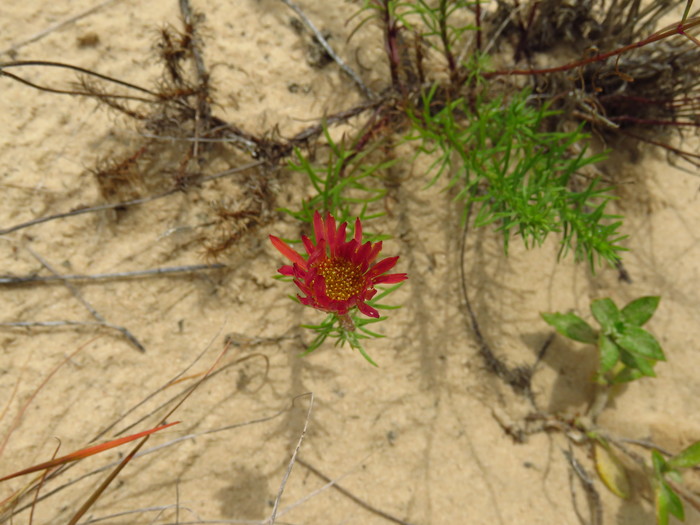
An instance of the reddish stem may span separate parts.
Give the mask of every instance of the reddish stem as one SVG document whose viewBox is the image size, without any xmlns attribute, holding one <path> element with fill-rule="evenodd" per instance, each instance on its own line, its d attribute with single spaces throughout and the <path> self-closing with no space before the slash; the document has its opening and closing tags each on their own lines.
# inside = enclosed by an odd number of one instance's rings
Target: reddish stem
<svg viewBox="0 0 700 525">
<path fill-rule="evenodd" d="M 587 65 L 591 63 L 603 61 L 611 57 L 616 56 L 636 48 L 640 48 L 669 37 L 675 34 L 680 34 L 688 36 L 686 31 L 691 28 L 700 25 L 700 17 L 696 17 L 686 22 L 658 32 L 641 41 L 627 45 L 612 51 L 595 55 L 591 57 L 560 66 L 541 69 L 520 69 L 502 70 L 486 73 L 482 76 L 487 79 L 499 76 L 514 75 L 535 75 L 566 71 Z M 698 39 L 691 39 L 695 41 Z"/>
<path fill-rule="evenodd" d="M 355 331 L 355 327 L 356 328 L 352 319 L 348 313 L 344 314 L 338 314 L 337 316 L 343 329 L 350 332 Z"/>
</svg>

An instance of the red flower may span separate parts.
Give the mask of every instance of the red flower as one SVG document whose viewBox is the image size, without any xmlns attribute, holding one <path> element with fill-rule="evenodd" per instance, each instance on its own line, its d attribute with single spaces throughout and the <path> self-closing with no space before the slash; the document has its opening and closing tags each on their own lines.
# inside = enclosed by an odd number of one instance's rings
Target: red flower
<svg viewBox="0 0 700 525">
<path fill-rule="evenodd" d="M 379 318 L 379 312 L 366 303 L 376 294 L 375 285 L 397 283 L 407 279 L 407 273 L 385 274 L 397 264 L 399 257 L 391 257 L 375 262 L 382 248 L 382 242 L 361 244 L 362 230 L 360 219 L 356 220 L 354 237 L 350 241 L 346 241 L 347 222 L 342 223 L 337 229 L 335 219 L 328 212 L 324 221 L 317 210 L 313 219 L 316 244 L 302 234 L 302 240 L 308 256 L 307 260 L 277 237 L 270 235 L 271 243 L 294 264 L 279 267 L 279 273 L 293 277 L 295 283 L 304 296 L 298 295 L 300 302 L 317 309 L 342 316 L 348 314 L 349 310 L 356 306 L 365 315 L 375 318 Z"/>
</svg>

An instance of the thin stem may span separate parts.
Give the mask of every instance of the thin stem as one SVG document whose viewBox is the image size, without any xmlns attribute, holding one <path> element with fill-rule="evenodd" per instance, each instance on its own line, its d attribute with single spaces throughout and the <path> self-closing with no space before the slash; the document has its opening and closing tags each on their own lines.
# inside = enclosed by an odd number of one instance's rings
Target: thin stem
<svg viewBox="0 0 700 525">
<path fill-rule="evenodd" d="M 64 275 L 58 274 L 47 276 L 39 276 L 33 275 L 16 277 L 12 276 L 0 277 L 0 285 L 13 285 L 30 284 L 60 281 L 88 281 L 118 279 L 150 276 L 155 275 L 167 275 L 177 273 L 186 273 L 207 270 L 214 270 L 226 268 L 225 264 L 216 263 L 218 264 L 204 264 L 159 268 L 144 270 L 98 274 L 72 274 Z"/>
<path fill-rule="evenodd" d="M 343 330 L 350 332 L 354 332 L 356 328 L 354 323 L 350 315 L 348 313 L 342 314 L 337 315 L 340 322 L 340 326 L 341 326 Z"/>
<path fill-rule="evenodd" d="M 450 73 L 450 79 L 454 88 L 458 83 L 458 73 L 455 59 L 450 46 L 447 22 L 447 0 L 440 0 L 439 9 L 439 16 L 440 38 L 442 42 L 444 53 L 447 60 Z"/>
</svg>

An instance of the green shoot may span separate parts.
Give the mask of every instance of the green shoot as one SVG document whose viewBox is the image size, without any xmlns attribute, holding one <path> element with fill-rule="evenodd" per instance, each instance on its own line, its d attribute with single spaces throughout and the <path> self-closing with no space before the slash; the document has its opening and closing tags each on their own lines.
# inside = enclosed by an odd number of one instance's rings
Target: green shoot
<svg viewBox="0 0 700 525">
<path fill-rule="evenodd" d="M 579 129 L 569 132 L 543 131 L 544 121 L 555 113 L 544 108 L 534 108 L 528 102 L 528 91 L 521 92 L 508 99 L 501 97 L 489 100 L 482 96 L 472 101 L 462 98 L 453 101 L 441 100 L 440 92 L 435 85 L 423 98 L 420 106 L 409 113 L 415 131 L 408 139 L 419 143 L 419 152 L 433 158 L 430 185 L 445 175 L 449 177 L 448 185 L 457 189 L 456 199 L 465 203 L 465 211 L 472 208 L 477 212 L 473 223 L 477 226 L 491 225 L 501 232 L 506 254 L 512 236 L 519 236 L 527 248 L 542 244 L 548 235 L 555 232 L 561 235 L 560 257 L 572 251 L 576 260 L 587 260 L 593 269 L 597 260 L 603 259 L 611 263 L 618 262 L 624 236 L 619 233 L 620 217 L 607 213 L 605 209 L 612 196 L 597 178 L 586 179 L 578 175 L 582 168 L 603 159 L 603 155 L 586 156 L 585 146 L 573 154 L 586 137 Z"/>
<path fill-rule="evenodd" d="M 573 313 L 541 313 L 543 319 L 565 337 L 578 341 L 598 345 L 599 365 L 596 380 L 600 385 L 610 385 L 628 382 L 644 376 L 655 377 L 654 366 L 659 361 L 665 361 L 665 356 L 661 347 L 653 335 L 641 328 L 653 315 L 657 308 L 660 300 L 659 296 L 649 296 L 636 299 L 620 310 L 610 298 L 596 300 L 591 303 L 591 312 L 602 329 L 596 330 L 585 321 Z"/>
</svg>

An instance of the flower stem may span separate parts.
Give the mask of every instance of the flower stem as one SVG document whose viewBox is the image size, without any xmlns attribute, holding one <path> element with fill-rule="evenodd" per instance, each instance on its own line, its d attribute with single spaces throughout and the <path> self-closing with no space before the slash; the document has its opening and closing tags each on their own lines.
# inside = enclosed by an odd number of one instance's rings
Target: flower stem
<svg viewBox="0 0 700 525">
<path fill-rule="evenodd" d="M 344 314 L 337 314 L 341 326 L 343 330 L 350 332 L 354 332 L 356 328 L 354 323 L 348 312 Z"/>
</svg>

